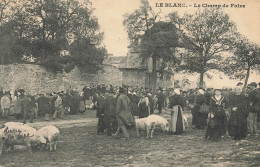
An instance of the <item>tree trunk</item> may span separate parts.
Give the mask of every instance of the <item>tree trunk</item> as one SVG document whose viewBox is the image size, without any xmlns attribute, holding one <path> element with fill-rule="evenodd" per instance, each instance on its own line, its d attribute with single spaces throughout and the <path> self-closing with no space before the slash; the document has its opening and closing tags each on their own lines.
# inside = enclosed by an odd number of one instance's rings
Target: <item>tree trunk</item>
<svg viewBox="0 0 260 167">
<path fill-rule="evenodd" d="M 201 71 L 200 75 L 199 88 L 203 88 L 204 84 L 204 73 L 202 72 Z"/>
<path fill-rule="evenodd" d="M 251 67 L 249 66 L 247 70 L 246 78 L 245 81 L 244 85 L 244 89 L 246 89 L 249 77 L 250 73 L 250 71 Z"/>
<path fill-rule="evenodd" d="M 152 90 L 155 91 L 156 89 L 157 82 L 157 78 L 156 63 L 156 58 L 152 58 Z"/>
<path fill-rule="evenodd" d="M 4 65 L 5 63 L 5 58 L 4 54 L 2 54 L 0 60 L 0 65 Z"/>
<path fill-rule="evenodd" d="M 46 57 L 46 45 L 45 41 L 46 43 L 45 32 L 45 20 L 43 20 L 42 34 L 42 54 L 44 55 L 42 55 L 45 60 Z"/>
</svg>

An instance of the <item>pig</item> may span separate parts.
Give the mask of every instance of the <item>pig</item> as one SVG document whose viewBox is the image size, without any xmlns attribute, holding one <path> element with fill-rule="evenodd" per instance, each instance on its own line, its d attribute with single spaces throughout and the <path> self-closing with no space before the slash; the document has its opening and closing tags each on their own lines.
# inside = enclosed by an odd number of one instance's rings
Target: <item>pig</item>
<svg viewBox="0 0 260 167">
<path fill-rule="evenodd" d="M 137 137 L 140 137 L 139 130 L 146 130 L 146 124 L 145 123 L 147 118 L 139 118 L 141 119 L 137 118 L 135 119 L 136 127 Z"/>
<path fill-rule="evenodd" d="M 156 127 L 160 127 L 164 133 L 166 131 L 168 132 L 170 127 L 169 124 L 169 122 L 164 118 L 158 115 L 157 115 L 151 114 L 153 115 L 149 115 L 146 119 L 145 123 L 146 125 L 147 139 L 149 138 L 149 134 L 151 138 L 153 138 L 153 134 Z"/>
<path fill-rule="evenodd" d="M 0 129 L 0 136 L 2 139 L 2 152 L 4 155 L 10 146 L 12 152 L 14 145 L 23 145 L 27 146 L 27 149 L 30 154 L 32 154 L 31 146 L 35 146 L 40 144 L 42 142 L 46 142 L 46 139 L 43 138 L 36 135 L 36 129 L 33 128 L 27 125 L 22 125 L 18 123 L 16 126 L 15 123 L 6 123 L 7 126 L 3 127 L 5 128 Z"/>
<path fill-rule="evenodd" d="M 137 137 L 141 136 L 139 134 L 139 130 L 146 130 L 147 136 L 147 140 L 149 137 L 153 138 L 154 129 L 157 127 L 159 127 L 164 131 L 162 132 L 169 131 L 169 125 L 168 121 L 164 118 L 158 115 L 156 115 L 152 114 L 154 115 L 149 115 L 149 116 L 145 118 L 135 119 L 136 125 L 136 127 Z"/>
<path fill-rule="evenodd" d="M 57 143 L 58 143 L 59 133 L 60 133 L 57 127 L 56 127 L 52 125 L 48 126 L 47 126 L 40 128 L 42 129 L 37 130 L 36 135 L 42 137 L 44 137 L 46 139 L 45 148 L 47 145 L 48 142 L 50 145 L 50 151 L 52 152 L 53 150 L 56 151 Z"/>
</svg>

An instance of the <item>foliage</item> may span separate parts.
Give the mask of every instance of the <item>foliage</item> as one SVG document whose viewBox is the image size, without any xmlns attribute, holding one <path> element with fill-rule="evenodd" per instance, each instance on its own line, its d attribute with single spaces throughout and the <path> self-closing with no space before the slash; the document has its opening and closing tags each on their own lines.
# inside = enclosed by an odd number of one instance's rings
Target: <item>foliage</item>
<svg viewBox="0 0 260 167">
<path fill-rule="evenodd" d="M 153 26 L 155 22 L 159 21 L 160 19 L 160 12 L 156 13 L 152 10 L 152 8 L 147 0 L 141 0 L 142 4 L 142 6 L 141 7 L 130 14 L 128 13 L 124 15 L 124 19 L 123 24 L 125 26 L 128 33 L 128 36 L 130 40 L 136 39 L 139 36 L 137 35 L 143 34 Z"/>
<path fill-rule="evenodd" d="M 179 68 L 181 70 L 185 70 L 187 71 L 200 73 L 200 87 L 203 83 L 203 76 L 208 70 L 213 69 L 220 69 L 219 62 L 222 58 L 221 53 L 232 50 L 232 41 L 234 41 L 235 37 L 236 28 L 234 24 L 230 19 L 228 15 L 224 13 L 221 9 L 213 9 L 207 8 L 202 11 L 198 10 L 194 15 L 190 15 L 186 14 L 183 19 L 185 20 L 184 25 L 185 31 L 190 38 L 199 48 L 199 52 L 194 51 L 183 55 L 183 62 Z"/>
<path fill-rule="evenodd" d="M 234 48 L 234 54 L 232 54 L 225 59 L 223 60 L 226 62 L 226 66 L 224 66 L 224 70 L 226 74 L 233 78 L 245 79 L 245 83 L 244 86 L 246 87 L 248 79 L 250 75 L 250 70 L 256 70 L 260 71 L 260 49 L 259 45 L 249 41 L 245 36 L 239 35 L 233 44 L 237 47 Z"/>
<path fill-rule="evenodd" d="M 5 61 L 4 64 L 32 60 L 36 63 L 44 66 L 56 72 L 60 71 L 60 72 L 64 71 L 68 72 L 76 66 L 85 69 L 89 69 L 85 72 L 96 72 L 103 59 L 106 55 L 105 49 L 100 46 L 103 39 L 103 34 L 99 29 L 98 19 L 93 14 L 93 10 L 88 0 L 79 1 L 77 0 L 11 0 L 5 8 L 11 12 L 5 12 L 4 16 L 9 15 L 5 21 L 12 24 L 10 31 L 13 41 L 16 45 L 10 45 L 11 50 L 16 50 L 17 57 L 11 61 Z M 60 57 L 60 52 L 63 48 L 63 45 L 66 40 L 66 34 L 70 32 L 75 34 L 76 40 L 81 41 L 88 40 L 83 44 L 77 45 L 76 50 L 85 50 L 90 49 L 90 51 L 85 54 L 71 53 L 69 58 Z M 90 67 L 95 69 L 90 71 Z M 70 50 L 69 45 L 68 46 L 67 50 Z M 0 56 L 6 56 L 6 53 Z M 68 62 L 67 59 L 73 60 Z"/>
<path fill-rule="evenodd" d="M 178 41 L 179 37 L 178 34 L 177 29 L 172 23 L 162 22 L 156 22 L 153 27 L 146 31 L 143 37 L 141 44 L 141 53 L 142 57 L 146 58 L 151 57 L 156 59 L 157 60 L 161 58 L 166 61 L 176 61 L 176 60 L 173 54 L 173 49 L 178 45 Z"/>
</svg>

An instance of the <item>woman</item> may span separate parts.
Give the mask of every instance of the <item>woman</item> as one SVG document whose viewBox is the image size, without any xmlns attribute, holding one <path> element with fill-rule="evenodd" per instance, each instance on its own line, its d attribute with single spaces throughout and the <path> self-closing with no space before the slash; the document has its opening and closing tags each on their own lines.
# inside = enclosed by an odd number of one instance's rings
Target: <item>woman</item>
<svg viewBox="0 0 260 167">
<path fill-rule="evenodd" d="M 204 95 L 204 91 L 201 89 L 200 88 L 197 92 L 197 96 L 195 100 L 195 104 L 193 109 L 192 112 L 192 124 L 195 125 L 195 128 L 202 129 L 207 125 L 207 118 L 208 114 L 202 113 L 199 112 L 200 108 L 202 105 L 207 103 L 206 99 Z"/>
<path fill-rule="evenodd" d="M 234 136 L 234 140 L 238 140 L 246 138 L 247 130 L 247 118 L 248 114 L 247 107 L 247 99 L 245 95 L 243 94 L 242 93 L 242 88 L 240 87 L 236 87 L 234 90 L 234 94 L 231 99 L 230 97 L 230 102 L 231 114 L 229 122 L 229 128 L 230 126 L 229 132 L 230 136 Z"/>
<path fill-rule="evenodd" d="M 180 91 L 177 89 L 175 89 L 174 92 L 175 93 L 169 100 L 169 108 L 172 109 L 173 109 L 171 114 L 170 127 L 170 134 L 177 134 L 175 135 L 182 134 L 185 130 L 185 129 L 183 117 L 183 109 L 185 105 L 185 101 L 182 95 L 180 95 Z"/>
<path fill-rule="evenodd" d="M 225 135 L 226 131 L 227 124 L 226 115 L 224 109 L 226 106 L 227 108 L 227 103 L 220 89 L 216 89 L 214 92 L 214 96 L 210 99 L 209 108 L 210 114 L 209 112 L 210 117 L 210 121 L 211 120 L 215 121 L 213 125 L 208 124 L 205 137 L 205 140 L 209 139 L 210 140 L 215 141 L 219 141 L 221 137 L 221 136 Z"/>
<path fill-rule="evenodd" d="M 138 104 L 139 112 L 139 118 L 144 118 L 149 116 L 150 114 L 150 109 L 149 111 L 150 106 L 149 104 L 149 100 L 145 93 L 143 91 L 142 95 L 141 99 L 140 99 Z"/>
</svg>

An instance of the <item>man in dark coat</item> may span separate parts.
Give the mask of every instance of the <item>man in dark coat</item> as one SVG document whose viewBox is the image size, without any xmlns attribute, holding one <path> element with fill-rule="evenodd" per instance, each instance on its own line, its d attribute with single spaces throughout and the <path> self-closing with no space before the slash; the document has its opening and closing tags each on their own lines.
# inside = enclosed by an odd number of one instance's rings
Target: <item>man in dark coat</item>
<svg viewBox="0 0 260 167">
<path fill-rule="evenodd" d="M 34 98 L 30 96 L 24 96 L 26 97 L 22 97 L 21 100 L 21 112 L 23 115 L 23 123 L 26 123 L 26 120 L 29 115 L 30 118 L 30 124 L 31 122 L 32 124 L 34 115 L 33 108 L 37 107 L 35 105 L 35 103 Z"/>
<path fill-rule="evenodd" d="M 120 94 L 120 95 L 117 100 L 116 111 L 116 115 L 118 124 L 118 128 L 116 132 L 113 136 L 115 138 L 117 138 L 117 136 L 121 131 L 122 130 L 126 140 L 130 139 L 129 138 L 129 135 L 127 131 L 126 126 L 134 126 L 135 124 L 135 120 L 133 114 L 132 116 L 131 108 L 131 104 L 130 100 L 127 96 L 124 88 L 120 88 L 119 92 Z"/>
<path fill-rule="evenodd" d="M 248 114 L 247 107 L 247 100 L 246 96 L 242 93 L 242 88 L 240 87 L 236 87 L 235 90 L 235 94 L 230 98 L 230 102 L 231 114 L 229 122 L 229 134 L 230 136 L 234 136 L 234 140 L 238 140 L 243 139 L 246 137 L 247 131 L 247 118 Z"/>
<path fill-rule="evenodd" d="M 201 89 L 199 89 L 197 93 L 197 94 L 194 107 L 192 111 L 192 124 L 195 125 L 195 128 L 202 129 L 207 125 L 207 120 L 208 114 L 204 113 L 201 113 L 199 112 L 200 108 L 202 105 L 207 103 L 207 101 L 204 95 L 204 91 Z"/>
<path fill-rule="evenodd" d="M 161 88 L 160 87 L 157 91 L 158 105 L 158 106 L 159 113 L 162 113 L 162 109 L 164 101 L 164 96 Z"/>
<path fill-rule="evenodd" d="M 98 119 L 97 132 L 97 134 L 103 134 L 105 129 L 105 121 L 104 117 L 105 103 L 105 97 L 101 95 L 103 94 L 100 93 L 98 94 L 97 95 L 97 108 L 96 115 Z"/>
<path fill-rule="evenodd" d="M 257 113 L 259 113 L 260 111 L 259 105 L 260 101 L 260 93 L 258 89 L 257 88 L 257 84 L 254 82 L 252 82 L 252 83 L 247 86 L 249 86 L 251 90 L 248 94 L 249 111 L 248 120 L 248 130 L 251 136 L 256 134 L 257 126 Z"/>
<path fill-rule="evenodd" d="M 108 136 L 110 136 L 112 135 L 111 130 L 114 134 L 117 129 L 116 111 L 116 99 L 117 101 L 116 97 L 117 97 L 116 93 L 111 91 L 108 96 L 105 100 L 105 109 L 104 113 L 106 126 L 106 132 Z"/>
<path fill-rule="evenodd" d="M 39 116 L 45 116 L 46 114 L 50 114 L 50 104 L 49 100 L 44 94 L 40 94 L 40 96 L 37 100 L 39 111 Z"/>
</svg>

